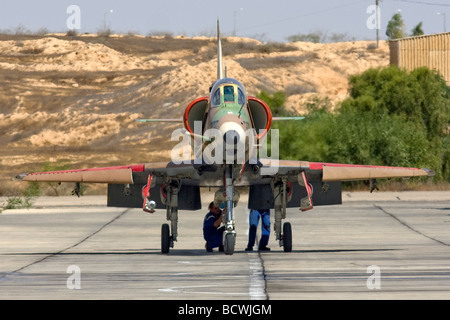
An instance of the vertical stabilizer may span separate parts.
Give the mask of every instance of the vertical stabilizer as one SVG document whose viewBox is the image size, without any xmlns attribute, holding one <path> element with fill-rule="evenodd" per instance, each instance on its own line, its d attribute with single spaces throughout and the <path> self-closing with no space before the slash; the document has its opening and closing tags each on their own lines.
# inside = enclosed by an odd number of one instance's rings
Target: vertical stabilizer
<svg viewBox="0 0 450 320">
<path fill-rule="evenodd" d="M 217 76 L 218 80 L 224 78 L 224 71 L 222 53 L 222 49 L 220 35 L 219 20 L 217 20 L 217 64 Z"/>
</svg>

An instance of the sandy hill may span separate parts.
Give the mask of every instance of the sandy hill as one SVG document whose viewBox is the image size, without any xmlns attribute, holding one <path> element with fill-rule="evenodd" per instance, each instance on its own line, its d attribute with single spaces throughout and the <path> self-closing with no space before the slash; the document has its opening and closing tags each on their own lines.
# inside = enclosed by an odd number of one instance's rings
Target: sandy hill
<svg viewBox="0 0 450 320">
<path fill-rule="evenodd" d="M 137 163 L 170 159 L 170 151 L 175 142 L 170 142 L 170 134 L 178 125 L 144 124 L 135 122 L 135 118 L 148 117 L 180 118 L 189 101 L 208 94 L 208 89 L 216 75 L 216 44 L 214 38 L 192 38 L 117 36 L 105 37 L 89 36 L 69 37 L 58 35 L 41 37 L 2 35 L 0 40 L 0 175 L 3 181 L 8 181 L 18 172 L 41 170 L 44 162 L 57 161 L 69 161 L 73 168 Z M 389 63 L 388 45 L 382 41 L 379 49 L 374 49 L 374 43 L 367 42 L 266 44 L 251 39 L 227 38 L 222 41 L 228 75 L 242 82 L 251 96 L 263 90 L 274 92 L 282 89 L 288 96 L 287 107 L 303 112 L 303 103 L 315 95 L 326 96 L 336 103 L 348 95 L 348 76 L 360 73 L 371 67 L 383 66 Z"/>
</svg>

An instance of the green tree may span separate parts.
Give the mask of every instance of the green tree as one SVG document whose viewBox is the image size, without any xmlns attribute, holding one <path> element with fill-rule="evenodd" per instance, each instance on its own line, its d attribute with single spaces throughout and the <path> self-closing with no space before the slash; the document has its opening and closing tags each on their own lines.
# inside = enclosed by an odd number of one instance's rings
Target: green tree
<svg viewBox="0 0 450 320">
<path fill-rule="evenodd" d="M 405 24 L 402 17 L 400 13 L 395 13 L 392 17 L 387 26 L 386 34 L 390 40 L 398 39 L 403 38 L 407 36 L 407 34 L 405 30 Z"/>
<path fill-rule="evenodd" d="M 379 112 L 386 112 L 390 114 L 404 115 L 408 120 L 418 122 L 422 124 L 426 127 L 430 140 L 434 137 L 442 137 L 448 134 L 447 129 L 450 116 L 449 112 L 450 108 L 450 90 L 447 86 L 445 80 L 435 72 L 426 67 L 421 67 L 416 69 L 409 73 L 407 71 L 396 66 L 390 66 L 383 68 L 372 68 L 360 75 L 351 76 L 349 80 L 350 90 L 350 98 L 344 101 L 342 105 L 343 108 L 356 108 L 362 111 L 376 110 Z"/>
<path fill-rule="evenodd" d="M 324 101 L 317 100 L 309 103 L 307 120 L 279 124 L 274 122 L 274 128 L 280 129 L 280 157 L 289 159 L 346 163 L 430 168 L 436 172 L 435 181 L 450 181 L 450 90 L 441 76 L 425 67 L 408 72 L 395 66 L 370 69 L 361 74 L 350 77 L 350 97 L 343 101 L 333 113 Z"/>
<path fill-rule="evenodd" d="M 418 24 L 411 30 L 412 36 L 419 36 L 424 35 L 424 30 L 423 32 L 422 25 L 423 23 L 421 22 Z"/>
<path fill-rule="evenodd" d="M 289 113 L 285 108 L 286 96 L 285 92 L 281 91 L 278 91 L 272 94 L 272 95 L 265 91 L 262 91 L 256 96 L 260 99 L 267 103 L 267 104 L 271 110 L 273 116 L 285 116 L 289 115 Z"/>
<path fill-rule="evenodd" d="M 411 153 L 406 156 L 414 161 L 416 167 L 428 163 L 430 168 L 436 171 L 436 180 L 450 180 L 450 148 L 449 144 L 450 110 L 450 90 L 445 81 L 440 75 L 426 67 L 417 68 L 409 73 L 405 70 L 394 66 L 384 68 L 370 69 L 360 75 L 350 77 L 350 97 L 343 101 L 341 111 L 356 112 L 370 112 L 375 117 L 383 117 L 387 115 L 405 123 L 411 128 L 411 150 L 415 151 L 417 155 Z M 391 132 L 391 135 L 400 134 L 404 129 Z M 422 133 L 425 135 L 427 144 L 423 146 Z M 402 128 L 400 123 L 393 128 Z M 423 158 L 416 158 L 419 154 Z"/>
<path fill-rule="evenodd" d="M 329 161 L 328 155 L 330 147 L 327 143 L 327 137 L 330 133 L 331 125 L 334 116 L 330 111 L 330 101 L 326 99 L 313 98 L 307 103 L 308 115 L 305 120 L 295 121 L 289 121 L 273 122 L 272 128 L 279 130 L 279 150 L 281 159 L 301 160 L 310 161 Z"/>
<path fill-rule="evenodd" d="M 50 171 L 54 171 L 67 170 L 71 169 L 71 165 L 70 164 L 63 161 L 58 161 L 56 162 L 46 162 L 43 167 L 43 172 Z M 59 196 L 59 189 L 60 183 L 56 182 L 47 182 L 46 184 L 52 189 L 56 196 Z"/>
</svg>

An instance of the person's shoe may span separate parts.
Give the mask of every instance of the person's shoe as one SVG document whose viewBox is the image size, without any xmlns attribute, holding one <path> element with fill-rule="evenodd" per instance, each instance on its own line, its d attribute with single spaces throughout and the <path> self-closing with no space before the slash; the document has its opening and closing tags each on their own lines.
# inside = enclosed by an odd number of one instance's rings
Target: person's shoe
<svg viewBox="0 0 450 320">
<path fill-rule="evenodd" d="M 270 251 L 270 248 L 266 246 L 265 247 L 261 247 L 257 250 L 262 251 Z"/>
<path fill-rule="evenodd" d="M 223 245 L 220 245 L 219 248 L 219 252 L 224 252 L 224 249 Z"/>
<path fill-rule="evenodd" d="M 248 246 L 248 247 L 244 250 L 248 252 L 249 251 L 253 251 L 253 247 Z"/>
<path fill-rule="evenodd" d="M 213 252 L 213 249 L 209 247 L 207 241 L 205 244 L 205 248 L 207 252 Z"/>
</svg>

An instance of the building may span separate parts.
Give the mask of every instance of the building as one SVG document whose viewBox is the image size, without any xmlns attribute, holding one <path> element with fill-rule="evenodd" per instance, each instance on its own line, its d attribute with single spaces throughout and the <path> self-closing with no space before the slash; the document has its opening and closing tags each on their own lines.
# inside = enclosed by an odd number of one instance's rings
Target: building
<svg viewBox="0 0 450 320">
<path fill-rule="evenodd" d="M 418 67 L 425 66 L 433 70 L 438 71 L 441 76 L 445 79 L 447 85 L 450 85 L 450 32 L 438 34 L 410 37 L 389 41 L 390 53 L 390 64 L 394 64 L 409 71 L 410 71 Z"/>
</svg>

